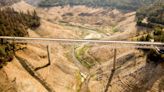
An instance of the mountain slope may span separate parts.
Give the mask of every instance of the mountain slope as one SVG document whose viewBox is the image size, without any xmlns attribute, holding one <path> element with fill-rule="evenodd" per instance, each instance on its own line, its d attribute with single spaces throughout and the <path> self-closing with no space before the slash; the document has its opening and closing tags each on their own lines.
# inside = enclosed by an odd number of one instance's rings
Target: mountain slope
<svg viewBox="0 0 164 92">
<path fill-rule="evenodd" d="M 157 2 L 157 0 L 102 0 L 104 1 L 98 0 L 45 0 L 41 1 L 39 5 L 43 7 L 52 6 L 58 6 L 63 5 L 61 6 L 69 4 L 70 5 L 82 5 L 93 6 L 97 6 L 110 7 L 108 6 L 112 7 L 116 7 L 122 9 L 134 10 L 142 6 L 154 3 L 155 2 Z"/>
<path fill-rule="evenodd" d="M 0 0 L 0 6 L 10 5 L 19 1 L 21 0 Z"/>
<path fill-rule="evenodd" d="M 112 68 L 112 64 L 113 58 L 107 58 L 102 64 L 102 68 L 100 66 L 100 73 L 95 69 L 96 73 L 89 80 L 88 76 L 85 80 L 85 76 L 83 73 L 78 67 L 75 62 L 77 62 L 73 58 L 72 51 L 73 53 L 72 47 L 73 48 L 75 44 L 71 45 L 64 45 L 60 43 L 53 43 L 51 46 L 51 65 L 35 72 L 40 75 L 43 79 L 44 83 L 48 83 L 56 92 L 102 92 L 107 81 L 107 79 L 111 72 Z M 118 68 L 111 83 L 112 85 L 110 89 L 114 92 L 134 92 L 134 90 L 142 88 L 140 92 L 145 92 L 145 88 L 152 85 L 160 76 L 157 71 L 164 73 L 160 65 L 156 67 L 147 65 L 145 64 L 146 62 L 145 58 L 141 56 L 139 51 L 135 53 L 135 55 L 127 52 L 130 51 L 134 52 L 131 48 L 127 50 L 125 50 L 125 55 L 124 53 L 118 56 L 117 63 Z M 19 92 L 47 92 L 45 88 L 25 70 L 19 62 L 23 62 L 29 64 L 35 68 L 45 65 L 48 61 L 47 51 L 45 45 L 28 44 L 26 49 L 18 52 L 15 54 L 25 60 L 22 61 L 17 59 L 16 58 L 4 68 L 10 81 L 14 81 L 16 90 Z M 28 30 L 30 37 L 40 37 L 63 38 L 72 38 L 74 39 L 78 37 L 81 32 L 80 27 L 76 31 L 67 28 L 62 25 L 56 23 L 53 17 L 59 15 L 59 13 L 65 13 L 65 11 L 71 10 L 77 13 L 75 10 L 79 10 L 81 14 L 81 6 L 77 9 L 72 9 L 73 7 L 67 8 L 67 9 L 59 7 L 55 7 L 51 11 L 45 12 L 47 10 L 41 10 L 30 5 L 23 1 L 13 5 L 14 9 L 21 11 L 31 10 L 36 9 L 36 12 L 39 12 L 38 16 L 41 16 L 41 26 L 34 31 Z M 119 28 L 123 31 L 130 31 L 134 33 L 136 28 L 135 27 L 135 13 L 126 14 L 118 13 L 114 10 L 113 15 L 118 17 L 118 15 L 125 17 L 115 26 Z M 106 48 L 112 49 L 108 46 L 101 48 L 101 46 L 95 44 L 98 49 L 101 53 L 94 52 L 97 54 L 97 58 L 101 57 L 104 53 L 109 54 L 105 56 L 113 55 L 112 51 Z M 98 10 L 93 8 L 87 11 L 88 7 L 82 10 L 88 13 L 89 11 L 93 14 L 96 15 L 99 11 L 102 12 L 102 10 L 97 11 L 93 12 L 93 10 Z M 90 33 L 90 31 L 86 30 L 81 30 Z M 153 74 L 158 76 L 156 77 L 150 77 L 154 75 Z M 117 39 L 122 37 L 117 35 Z M 48 15 L 53 18 L 47 18 Z M 146 79 L 150 78 L 150 82 Z M 146 86 L 142 86 L 145 82 Z M 153 88 L 157 88 L 158 84 Z M 115 34 L 122 34 L 121 32 Z M 124 36 L 127 37 L 126 33 Z M 86 53 L 88 56 L 87 50 Z M 111 40 L 110 38 L 107 40 Z M 60 10 L 63 9 L 63 11 Z M 120 51 L 117 52 L 120 53 Z M 108 13 L 111 14 L 113 13 Z M 80 45 L 82 44 L 77 44 Z"/>
</svg>

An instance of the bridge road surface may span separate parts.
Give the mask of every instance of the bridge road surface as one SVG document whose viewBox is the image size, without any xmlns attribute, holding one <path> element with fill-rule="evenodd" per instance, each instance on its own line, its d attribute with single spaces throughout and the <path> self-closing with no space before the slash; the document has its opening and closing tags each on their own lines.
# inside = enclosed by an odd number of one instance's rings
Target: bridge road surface
<svg viewBox="0 0 164 92">
<path fill-rule="evenodd" d="M 47 44 L 47 45 L 56 43 L 69 44 L 78 44 L 82 43 L 97 44 L 107 45 L 112 48 L 138 48 L 151 49 L 155 47 L 159 49 L 160 49 L 164 50 L 164 43 L 158 42 L 143 42 L 127 41 L 116 41 L 100 40 L 91 40 L 75 39 L 61 39 L 45 38 L 38 38 L 22 37 L 12 37 L 4 36 L 0 36 L 0 39 L 2 39 L 6 40 L 10 42 L 21 43 L 39 44 Z"/>
</svg>

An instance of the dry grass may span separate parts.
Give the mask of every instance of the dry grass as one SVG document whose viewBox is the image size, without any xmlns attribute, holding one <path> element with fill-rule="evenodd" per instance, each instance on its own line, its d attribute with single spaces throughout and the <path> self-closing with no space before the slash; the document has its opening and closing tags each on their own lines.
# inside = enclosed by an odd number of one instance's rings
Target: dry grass
<svg viewBox="0 0 164 92">
<path fill-rule="evenodd" d="M 102 8 L 94 8 L 83 6 L 78 6 L 72 7 L 68 6 L 60 7 L 55 7 L 48 9 L 41 9 L 35 8 L 28 4 L 23 1 L 12 6 L 16 9 L 23 11 L 37 9 L 37 11 L 42 18 L 41 22 L 41 26 L 35 31 L 29 30 L 30 37 L 40 37 L 63 38 L 71 38 L 75 39 L 84 37 L 89 34 L 96 30 L 96 33 L 101 33 L 105 34 L 109 33 L 106 38 L 107 39 L 111 40 L 109 35 L 114 35 L 113 38 L 117 39 L 121 39 L 125 37 L 127 39 L 129 35 L 134 34 L 137 29 L 135 26 L 135 12 L 125 14 L 116 9 L 113 10 L 109 9 L 106 10 Z M 78 67 L 73 63 L 70 55 L 65 55 L 71 53 L 70 48 L 65 47 L 58 43 L 52 44 L 52 65 L 49 67 L 39 71 L 42 77 L 58 92 L 76 92 L 80 85 L 81 85 L 80 78 L 79 74 L 76 73 L 79 72 Z M 10 80 L 16 79 L 16 87 L 19 91 L 24 92 L 33 87 L 34 92 L 46 92 L 46 90 L 23 69 L 16 59 L 14 61 L 6 66 L 5 69 Z M 29 62 L 35 67 L 43 65 L 47 62 L 46 51 L 45 46 L 39 45 L 29 45 L 27 50 L 16 53 L 25 59 Z M 78 57 L 87 53 L 97 60 L 102 63 L 109 64 L 110 67 L 112 64 L 111 62 L 105 63 L 113 57 L 112 49 L 107 46 L 109 45 L 102 46 L 98 45 L 91 48 L 80 49 Z M 133 67 L 134 63 L 133 60 L 127 61 L 122 67 L 123 70 L 117 75 L 125 73 L 129 74 L 130 72 L 135 73 L 135 71 L 139 71 L 139 68 L 145 65 L 143 58 L 136 58 L 137 62 L 136 67 Z M 102 91 L 106 80 L 98 81 L 92 78 L 89 83 L 89 88 L 91 92 L 98 92 Z M 117 82 L 118 78 L 116 76 L 114 80 L 118 83 L 113 85 L 113 91 L 116 92 L 122 89 L 126 87 L 121 87 L 117 86 L 122 82 Z M 122 53 L 130 51 L 132 49 L 118 49 L 118 55 L 121 55 Z M 61 16 L 67 13 L 72 13 L 74 16 Z M 69 22 L 64 25 L 60 24 L 59 21 L 64 21 Z M 113 33 L 112 27 L 118 29 L 118 32 Z M 83 13 L 90 15 L 88 16 L 78 16 Z M 102 68 L 108 72 L 111 67 L 106 68 Z M 106 76 L 103 71 L 102 73 L 101 73 L 103 77 L 107 77 L 107 73 Z M 109 29 L 106 31 L 100 31 L 105 29 Z M 68 23 L 73 25 L 69 26 L 68 27 Z M 122 76 L 122 79 L 127 79 Z M 92 31 L 89 29 L 94 29 Z M 84 29 L 80 28 L 83 27 Z M 129 78 L 129 76 L 126 77 Z"/>
</svg>

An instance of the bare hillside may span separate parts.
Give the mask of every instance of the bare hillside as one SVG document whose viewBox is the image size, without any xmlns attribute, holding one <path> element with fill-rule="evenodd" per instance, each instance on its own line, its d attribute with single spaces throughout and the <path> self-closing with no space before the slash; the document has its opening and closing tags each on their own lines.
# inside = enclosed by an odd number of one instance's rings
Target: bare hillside
<svg viewBox="0 0 164 92">
<path fill-rule="evenodd" d="M 143 52 L 136 49 L 129 48 L 125 49 L 117 49 L 117 53 L 116 68 L 114 72 L 113 67 L 113 50 L 110 46 L 106 45 L 83 43 L 84 44 L 70 44 L 54 43 L 49 46 L 37 44 L 27 44 L 27 48 L 17 52 L 15 56 L 13 61 L 7 64 L 0 72 L 0 86 L 1 84 L 0 90 L 4 88 L 10 89 L 10 92 L 103 92 L 107 88 L 110 90 L 107 92 L 164 92 L 163 78 L 164 68 L 162 64 L 148 63 L 146 62 L 146 58 Z M 130 12 L 126 13 L 122 11 L 115 9 L 93 8 L 94 7 L 78 6 L 72 7 L 68 6 L 47 8 L 41 8 L 35 7 L 23 1 L 21 1 L 11 6 L 16 10 L 25 12 L 28 10 L 32 11 L 35 9 L 38 14 L 41 18 L 41 26 L 34 30 L 28 30 L 29 36 L 32 37 L 40 37 L 59 38 L 82 39 L 93 39 L 116 40 L 128 40 L 136 34 L 137 29 L 135 21 L 135 12 Z M 47 51 L 51 47 L 50 56 Z M 50 61 L 50 65 L 44 66 Z M 109 80 L 109 86 L 106 86 Z M 47 59 L 51 56 L 51 60 Z"/>
<path fill-rule="evenodd" d="M 14 81 L 15 80 L 11 81 L 10 81 L 6 73 L 7 72 L 3 70 L 5 69 L 1 69 L 0 72 L 0 88 L 1 92 L 17 92 L 15 87 L 14 84 L 15 84 Z"/>
</svg>

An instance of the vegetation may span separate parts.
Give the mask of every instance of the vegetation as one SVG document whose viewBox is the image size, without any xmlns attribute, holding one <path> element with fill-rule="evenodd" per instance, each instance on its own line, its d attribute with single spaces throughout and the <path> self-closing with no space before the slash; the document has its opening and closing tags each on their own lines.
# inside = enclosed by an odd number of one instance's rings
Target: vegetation
<svg viewBox="0 0 164 92">
<path fill-rule="evenodd" d="M 137 25 L 140 26 L 151 28 L 153 30 L 150 32 L 151 33 L 145 36 L 143 36 L 138 40 L 145 41 L 150 41 L 150 39 L 154 39 L 154 41 L 159 42 L 164 42 L 164 30 L 163 32 L 164 26 L 164 3 L 158 3 L 160 2 L 156 3 L 153 5 L 148 6 L 144 8 L 138 10 L 136 15 L 137 19 Z"/>
<path fill-rule="evenodd" d="M 13 11 L 15 10 L 11 8 L 7 8 L 5 9 L 1 9 L 0 12 L 0 36 L 19 36 L 24 37 L 22 36 L 27 36 L 28 34 L 26 30 L 28 29 L 26 28 L 37 28 L 40 24 L 40 19 L 37 15 L 35 11 L 31 14 L 28 12 L 28 14 L 24 14 L 23 12 L 19 12 Z"/>
<path fill-rule="evenodd" d="M 148 51 L 147 58 L 148 63 L 149 62 L 153 61 L 158 64 L 159 63 L 163 62 L 164 60 L 164 54 L 159 54 L 154 50 L 152 49 Z"/>
<path fill-rule="evenodd" d="M 89 50 L 90 46 L 86 46 L 88 45 L 84 46 L 79 48 L 78 49 L 75 54 L 77 58 L 83 66 L 88 67 L 86 68 L 90 68 L 94 65 L 95 61 L 91 58 L 87 56 L 86 55 L 87 51 Z"/>
<path fill-rule="evenodd" d="M 0 8 L 1 6 L 10 5 L 19 1 L 21 0 L 0 0 Z"/>
<path fill-rule="evenodd" d="M 162 3 L 158 2 L 160 3 L 156 3 L 153 5 L 149 5 L 151 6 L 144 7 L 138 10 L 136 14 L 137 19 L 137 23 L 139 26 L 150 27 L 148 28 L 159 27 L 164 27 L 164 3 Z"/>
<path fill-rule="evenodd" d="M 8 62 L 5 61 L 11 61 L 13 58 L 12 53 L 13 55 L 12 49 L 14 49 L 9 47 L 13 47 L 8 45 L 2 45 L 1 43 L 0 48 L 0 68 Z"/>
<path fill-rule="evenodd" d="M 137 24 L 138 26 L 147 27 L 152 29 L 152 31 L 148 31 L 150 32 L 148 34 L 143 36 L 140 38 L 138 39 L 141 41 L 149 41 L 154 40 L 156 42 L 164 42 L 164 29 L 163 31 L 164 27 L 164 3 L 156 2 L 155 4 L 139 9 L 136 14 L 137 20 Z M 143 50 L 146 54 L 147 52 L 147 61 L 155 61 L 156 63 L 161 62 L 163 62 L 164 60 L 164 54 L 158 51 L 154 48 L 155 49 L 147 50 Z M 160 51 L 164 52 L 161 50 L 160 50 Z"/>
<path fill-rule="evenodd" d="M 152 31 L 151 35 L 150 33 L 146 35 L 141 37 L 139 40 L 142 41 L 149 41 L 154 40 L 156 42 L 164 42 L 164 31 L 160 28 L 156 28 Z M 148 62 L 153 61 L 156 63 L 159 63 L 164 61 L 164 53 L 161 53 L 156 50 L 156 48 L 148 50 L 146 49 L 142 49 L 146 54 L 147 52 L 147 60 Z M 164 52 L 163 50 L 159 50 L 163 52 Z"/>
<path fill-rule="evenodd" d="M 164 42 L 164 30 L 161 28 L 158 27 L 154 28 L 152 32 L 146 35 L 141 37 L 142 38 L 137 39 L 140 41 L 149 41 L 154 40 L 156 42 Z M 164 60 L 164 53 L 159 53 L 161 52 L 156 51 L 155 47 L 154 49 L 149 49 L 151 50 L 146 49 L 142 49 L 146 54 L 147 52 L 147 61 L 155 61 L 155 63 L 163 62 Z M 164 51 L 160 50 L 163 52 L 164 52 Z"/>
<path fill-rule="evenodd" d="M 22 12 L 18 12 L 11 8 L 3 8 L 5 9 L 0 9 L 0 36 L 14 36 L 21 37 L 28 36 L 28 34 L 27 29 L 30 28 L 37 28 L 40 24 L 40 18 L 38 17 L 36 12 L 35 11 L 32 13 L 28 12 L 28 14 L 26 14 Z M 7 63 L 5 62 L 11 61 L 13 58 L 14 53 L 18 50 L 22 49 L 22 46 L 19 45 L 14 43 L 10 43 L 3 39 L 0 39 L 0 67 L 1 67 L 5 64 Z"/>
<path fill-rule="evenodd" d="M 159 28 L 155 28 L 153 33 L 154 35 L 154 41 L 157 42 L 164 42 L 164 33 L 163 29 Z"/>
<path fill-rule="evenodd" d="M 158 0 L 43 0 L 39 5 L 42 7 L 46 7 L 57 6 L 72 5 L 70 6 L 75 5 L 84 5 L 96 7 L 109 7 L 109 6 L 118 8 L 122 9 L 135 10 L 139 7 L 144 5 L 151 4 L 156 1 Z"/>
<path fill-rule="evenodd" d="M 77 72 L 76 74 L 76 78 L 77 84 L 76 85 L 77 87 L 76 92 L 80 92 L 82 85 L 82 77 L 80 73 L 81 72 Z"/>
</svg>

